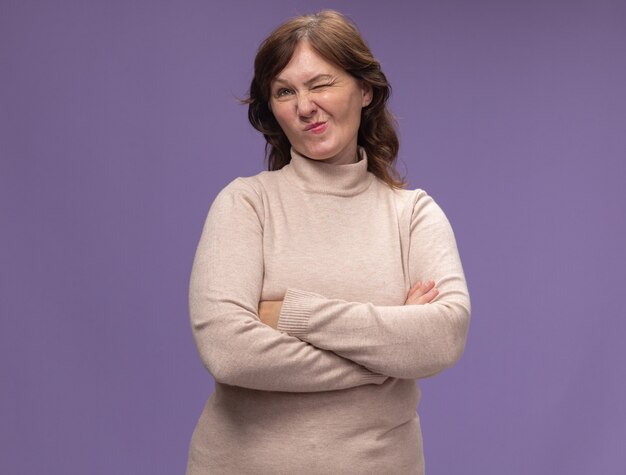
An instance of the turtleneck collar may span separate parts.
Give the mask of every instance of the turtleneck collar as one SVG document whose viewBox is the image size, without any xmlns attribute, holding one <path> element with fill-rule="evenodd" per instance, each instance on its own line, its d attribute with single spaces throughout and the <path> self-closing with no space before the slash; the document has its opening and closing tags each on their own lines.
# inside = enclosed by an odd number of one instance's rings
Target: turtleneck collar
<svg viewBox="0 0 626 475">
<path fill-rule="evenodd" d="M 371 184 L 375 177 L 372 173 L 368 173 L 367 168 L 368 163 L 365 151 L 359 147 L 360 160 L 354 163 L 339 165 L 326 163 L 322 160 L 315 160 L 306 158 L 291 148 L 291 162 L 282 168 L 289 180 L 295 183 L 305 191 L 343 196 L 350 196 L 358 194 L 366 190 Z"/>
</svg>

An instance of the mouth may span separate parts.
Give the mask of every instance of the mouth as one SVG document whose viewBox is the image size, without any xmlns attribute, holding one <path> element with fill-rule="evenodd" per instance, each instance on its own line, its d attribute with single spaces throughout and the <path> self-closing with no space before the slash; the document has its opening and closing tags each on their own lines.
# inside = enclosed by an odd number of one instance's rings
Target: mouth
<svg viewBox="0 0 626 475">
<path fill-rule="evenodd" d="M 326 122 L 318 122 L 310 124 L 304 128 L 305 132 L 321 133 L 322 132 L 326 129 Z"/>
</svg>

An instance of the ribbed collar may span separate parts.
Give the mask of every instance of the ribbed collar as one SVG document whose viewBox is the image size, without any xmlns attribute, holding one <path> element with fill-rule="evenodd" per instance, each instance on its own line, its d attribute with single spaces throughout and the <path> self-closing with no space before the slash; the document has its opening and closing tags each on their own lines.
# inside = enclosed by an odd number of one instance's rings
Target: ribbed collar
<svg viewBox="0 0 626 475">
<path fill-rule="evenodd" d="M 288 179 L 296 184 L 305 191 L 343 196 L 350 196 L 358 194 L 366 190 L 375 178 L 373 174 L 367 171 L 368 161 L 364 150 L 359 147 L 360 160 L 354 163 L 340 165 L 330 164 L 320 160 L 309 159 L 299 154 L 291 148 L 291 162 L 282 168 Z"/>
</svg>

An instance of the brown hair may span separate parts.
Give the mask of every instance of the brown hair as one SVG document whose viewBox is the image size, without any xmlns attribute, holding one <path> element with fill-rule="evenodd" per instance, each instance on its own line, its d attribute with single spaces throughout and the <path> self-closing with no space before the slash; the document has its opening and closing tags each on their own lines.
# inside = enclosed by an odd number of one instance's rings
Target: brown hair
<svg viewBox="0 0 626 475">
<path fill-rule="evenodd" d="M 248 96 L 243 102 L 249 104 L 248 115 L 251 125 L 263 134 L 266 140 L 266 155 L 269 170 L 278 170 L 290 162 L 290 143 L 270 110 L 269 101 L 272 81 L 288 64 L 298 43 L 306 39 L 313 49 L 324 58 L 370 86 L 372 90 L 372 102 L 362 110 L 357 142 L 366 152 L 368 159 L 368 170 L 392 187 L 402 188 L 406 185 L 393 165 L 398 155 L 399 144 L 394 120 L 386 105 L 391 92 L 391 87 L 380 67 L 379 63 L 373 56 L 355 25 L 340 13 L 330 10 L 325 10 L 315 14 L 296 17 L 280 25 L 260 46 L 255 59 L 254 74 Z"/>
</svg>

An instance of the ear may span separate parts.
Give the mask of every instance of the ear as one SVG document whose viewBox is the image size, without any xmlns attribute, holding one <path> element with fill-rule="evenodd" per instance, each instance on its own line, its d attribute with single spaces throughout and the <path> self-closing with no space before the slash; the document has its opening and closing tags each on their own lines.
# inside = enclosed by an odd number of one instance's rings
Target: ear
<svg viewBox="0 0 626 475">
<path fill-rule="evenodd" d="M 362 101 L 362 107 L 366 107 L 372 102 L 373 96 L 373 91 L 372 86 L 364 81 L 361 81 Z"/>
</svg>

